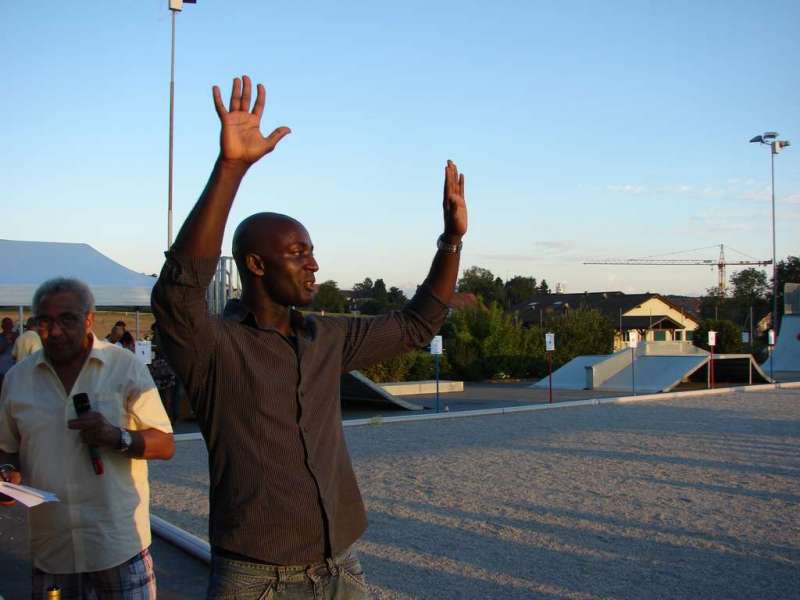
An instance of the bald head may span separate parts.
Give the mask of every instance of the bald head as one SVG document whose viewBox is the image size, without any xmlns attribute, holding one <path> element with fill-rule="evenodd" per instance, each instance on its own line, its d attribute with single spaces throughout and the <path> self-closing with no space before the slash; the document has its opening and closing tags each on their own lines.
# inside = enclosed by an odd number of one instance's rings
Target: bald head
<svg viewBox="0 0 800 600">
<path fill-rule="evenodd" d="M 243 220 L 237 227 L 234 234 L 232 246 L 233 255 L 241 274 L 245 269 L 245 258 L 247 254 L 263 255 L 272 251 L 288 231 L 299 228 L 305 231 L 304 226 L 297 220 L 284 214 L 269 212 L 260 212 L 252 215 Z"/>
<path fill-rule="evenodd" d="M 252 215 L 241 222 L 234 233 L 233 246 L 233 255 L 242 279 L 243 291 L 251 305 L 258 303 L 258 298 L 269 298 L 272 302 L 287 306 L 303 306 L 312 302 L 314 286 L 314 273 L 319 269 L 313 254 L 313 246 L 308 231 L 299 221 L 283 214 L 265 212 Z"/>
</svg>

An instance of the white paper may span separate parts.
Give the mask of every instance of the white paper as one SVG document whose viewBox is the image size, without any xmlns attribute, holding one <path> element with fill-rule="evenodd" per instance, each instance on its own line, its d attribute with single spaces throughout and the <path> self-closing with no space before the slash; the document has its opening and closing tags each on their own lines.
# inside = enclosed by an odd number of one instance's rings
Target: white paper
<svg viewBox="0 0 800 600">
<path fill-rule="evenodd" d="M 628 332 L 629 340 L 628 344 L 630 348 L 637 348 L 639 339 L 638 331 L 632 330 Z"/>
<path fill-rule="evenodd" d="M 545 333 L 545 339 L 546 351 L 555 351 L 555 333 Z"/>
<path fill-rule="evenodd" d="M 59 500 L 55 494 L 27 486 L 0 481 L 0 493 L 4 494 L 13 498 L 29 508 L 34 507 L 46 502 L 58 502 Z"/>
<path fill-rule="evenodd" d="M 713 348 L 716 344 L 716 333 L 718 332 L 712 331 L 708 331 L 708 345 Z"/>
<path fill-rule="evenodd" d="M 150 364 L 152 361 L 152 342 L 147 340 L 142 341 L 135 341 L 135 353 L 138 359 L 144 364 Z"/>
<path fill-rule="evenodd" d="M 443 351 L 443 343 L 441 335 L 436 335 L 432 340 L 430 346 L 430 353 L 433 355 L 441 355 Z"/>
</svg>

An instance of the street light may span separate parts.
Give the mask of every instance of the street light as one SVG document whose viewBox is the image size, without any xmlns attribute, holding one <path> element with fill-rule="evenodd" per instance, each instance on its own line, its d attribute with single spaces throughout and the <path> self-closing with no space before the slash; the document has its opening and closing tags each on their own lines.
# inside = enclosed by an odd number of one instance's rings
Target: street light
<svg viewBox="0 0 800 600">
<path fill-rule="evenodd" d="M 772 218 L 773 282 L 773 297 L 772 328 L 777 331 L 777 319 L 778 307 L 777 309 L 778 287 L 776 249 L 775 214 L 775 193 L 774 170 L 774 156 L 785 148 L 790 146 L 790 142 L 786 141 L 778 140 L 778 132 L 769 131 L 751 138 L 750 143 L 758 143 L 771 147 L 771 188 Z"/>
</svg>

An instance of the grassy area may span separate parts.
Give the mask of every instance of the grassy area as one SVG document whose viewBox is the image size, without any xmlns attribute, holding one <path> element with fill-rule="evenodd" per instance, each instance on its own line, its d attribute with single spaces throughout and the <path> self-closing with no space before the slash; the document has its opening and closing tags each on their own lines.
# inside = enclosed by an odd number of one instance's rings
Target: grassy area
<svg viewBox="0 0 800 600">
<path fill-rule="evenodd" d="M 99 337 L 103 338 L 109 333 L 116 322 L 120 320 L 125 322 L 129 331 L 136 337 L 136 313 L 129 311 L 97 311 L 95 317 L 95 322 L 94 331 Z M 140 339 L 149 334 L 151 325 L 154 321 L 154 316 L 150 313 L 143 312 L 139 314 L 139 325 Z M 16 327 L 19 319 L 19 314 L 17 310 L 0 310 L 0 318 L 10 317 L 14 322 Z M 24 320 L 31 316 L 30 312 L 27 308 L 24 312 Z"/>
</svg>

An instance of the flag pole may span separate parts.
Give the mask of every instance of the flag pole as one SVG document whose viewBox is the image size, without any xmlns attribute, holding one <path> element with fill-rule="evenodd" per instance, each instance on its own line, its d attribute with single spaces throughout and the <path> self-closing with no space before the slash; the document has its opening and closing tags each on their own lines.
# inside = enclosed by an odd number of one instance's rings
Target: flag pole
<svg viewBox="0 0 800 600">
<path fill-rule="evenodd" d="M 168 169 L 168 204 L 167 227 L 167 251 L 171 247 L 172 243 L 173 215 L 173 160 L 174 138 L 174 84 L 175 62 L 175 50 L 176 14 L 179 9 L 172 8 L 172 2 L 170 6 L 172 22 L 171 63 L 170 86 L 169 132 Z"/>
</svg>

